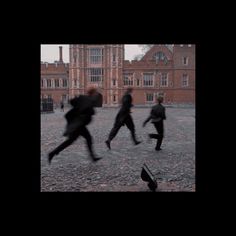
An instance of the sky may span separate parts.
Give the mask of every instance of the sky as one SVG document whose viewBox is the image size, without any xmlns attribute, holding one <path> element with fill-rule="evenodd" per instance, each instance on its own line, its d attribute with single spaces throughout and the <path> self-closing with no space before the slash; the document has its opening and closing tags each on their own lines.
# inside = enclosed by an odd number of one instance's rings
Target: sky
<svg viewBox="0 0 236 236">
<path fill-rule="evenodd" d="M 63 48 L 63 61 L 66 63 L 70 62 L 69 61 L 69 45 L 67 44 L 52 44 L 48 45 L 44 44 L 41 44 L 41 61 L 46 62 L 52 63 L 59 60 L 59 46 L 62 46 Z M 137 45 L 131 44 L 126 44 L 125 47 L 125 60 L 133 60 L 134 56 L 139 55 L 137 54 L 142 54 L 141 48 Z"/>
</svg>

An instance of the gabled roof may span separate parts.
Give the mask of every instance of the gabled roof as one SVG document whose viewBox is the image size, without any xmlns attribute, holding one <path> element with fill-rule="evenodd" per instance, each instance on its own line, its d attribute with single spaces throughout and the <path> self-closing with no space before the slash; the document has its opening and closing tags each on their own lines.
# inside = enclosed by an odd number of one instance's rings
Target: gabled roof
<svg viewBox="0 0 236 236">
<path fill-rule="evenodd" d="M 173 46 L 171 45 L 166 45 L 160 44 L 158 45 L 156 44 L 150 48 L 145 54 L 142 58 L 141 60 L 153 60 L 152 57 L 152 55 L 156 52 L 160 51 L 164 52 L 164 53 L 168 58 L 170 60 L 172 59 L 173 53 Z"/>
</svg>

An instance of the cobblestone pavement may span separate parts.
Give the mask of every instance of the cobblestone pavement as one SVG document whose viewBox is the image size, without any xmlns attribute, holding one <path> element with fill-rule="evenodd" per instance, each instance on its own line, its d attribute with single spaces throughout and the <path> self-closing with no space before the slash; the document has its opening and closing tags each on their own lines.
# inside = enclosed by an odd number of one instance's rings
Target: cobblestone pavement
<svg viewBox="0 0 236 236">
<path fill-rule="evenodd" d="M 155 152 L 155 140 L 148 140 L 148 133 L 155 132 L 152 124 L 148 123 L 145 128 L 142 128 L 142 124 L 150 112 L 150 108 L 134 108 L 132 114 L 136 128 L 138 138 L 143 141 L 140 145 L 134 146 L 130 137 L 130 132 L 126 127 L 122 127 L 120 131 L 111 144 L 112 149 L 108 150 L 104 142 L 106 139 L 113 125 L 118 108 L 98 108 L 92 123 L 88 127 L 94 139 L 94 148 L 98 156 L 102 157 L 102 160 L 94 163 L 89 159 L 84 139 L 81 137 L 71 146 L 54 158 L 50 167 L 47 162 L 47 153 L 64 141 L 63 133 L 66 125 L 64 117 L 64 113 L 57 110 L 52 114 L 41 114 L 41 191 L 60 192 L 114 191 L 149 192 L 147 184 L 141 180 L 140 175 L 143 164 L 146 163 L 153 174 L 157 177 L 158 187 L 158 191 L 162 192 L 195 191 L 195 109 L 191 108 L 186 109 L 182 108 L 166 108 L 167 119 L 165 122 L 165 136 L 162 146 L 163 151 Z"/>
</svg>

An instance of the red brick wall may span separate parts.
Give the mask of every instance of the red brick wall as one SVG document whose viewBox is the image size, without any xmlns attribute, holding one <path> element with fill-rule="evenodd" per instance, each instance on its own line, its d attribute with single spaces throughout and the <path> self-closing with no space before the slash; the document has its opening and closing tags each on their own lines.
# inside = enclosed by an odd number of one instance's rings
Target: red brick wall
<svg viewBox="0 0 236 236">
<path fill-rule="evenodd" d="M 41 64 L 41 79 L 66 79 L 67 79 L 69 83 L 69 64 L 63 63 L 45 63 Z M 69 92 L 69 88 L 51 88 L 41 87 L 41 97 L 47 95 L 45 96 L 51 95 L 54 101 L 54 103 L 58 104 L 61 102 L 62 96 L 67 94 L 67 96 Z"/>
</svg>

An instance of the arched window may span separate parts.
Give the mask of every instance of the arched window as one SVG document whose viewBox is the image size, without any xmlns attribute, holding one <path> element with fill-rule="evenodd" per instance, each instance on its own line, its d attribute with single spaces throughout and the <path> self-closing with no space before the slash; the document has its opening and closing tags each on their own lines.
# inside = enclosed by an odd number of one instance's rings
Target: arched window
<svg viewBox="0 0 236 236">
<path fill-rule="evenodd" d="M 43 89 L 44 86 L 44 82 L 42 78 L 41 80 L 41 86 Z"/>
<path fill-rule="evenodd" d="M 153 58 L 156 62 L 157 64 L 159 61 L 163 61 L 166 65 L 168 62 L 168 58 L 167 57 L 163 52 L 159 51 L 160 52 L 156 52 L 153 56 Z"/>
<path fill-rule="evenodd" d="M 154 59 L 155 60 L 160 61 L 164 61 L 166 57 L 164 53 L 160 51 L 158 52 L 156 52 L 153 57 Z"/>
<path fill-rule="evenodd" d="M 182 60 L 183 61 L 183 65 L 188 65 L 188 60 L 189 62 L 188 57 L 183 57 Z"/>
</svg>

